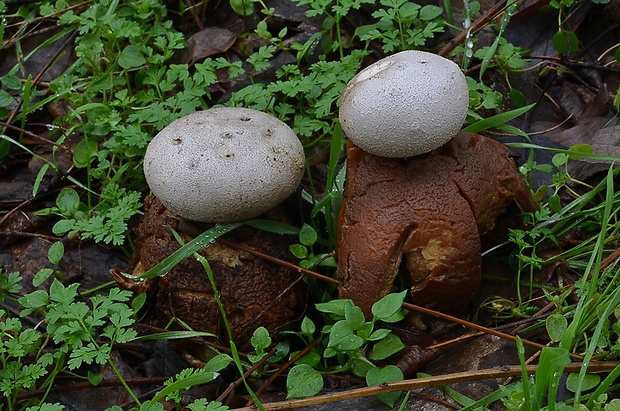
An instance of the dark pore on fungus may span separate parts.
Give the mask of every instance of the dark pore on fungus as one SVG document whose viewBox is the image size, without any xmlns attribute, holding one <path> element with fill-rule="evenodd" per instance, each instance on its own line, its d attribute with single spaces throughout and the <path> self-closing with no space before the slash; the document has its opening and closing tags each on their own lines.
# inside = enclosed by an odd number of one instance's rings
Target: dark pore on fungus
<svg viewBox="0 0 620 411">
<path fill-rule="evenodd" d="M 481 273 L 480 236 L 492 229 L 498 216 L 514 201 L 524 210 L 533 211 L 536 207 L 505 146 L 481 135 L 461 133 L 442 147 L 428 154 L 404 159 L 378 157 L 353 146 L 347 148 L 347 177 L 344 200 L 340 216 L 337 249 L 338 275 L 342 282 L 339 291 L 339 297 L 352 299 L 370 319 L 372 304 L 389 292 L 403 261 L 411 279 L 411 299 L 413 303 L 447 312 L 457 312 L 467 305 L 479 285 Z"/>
</svg>

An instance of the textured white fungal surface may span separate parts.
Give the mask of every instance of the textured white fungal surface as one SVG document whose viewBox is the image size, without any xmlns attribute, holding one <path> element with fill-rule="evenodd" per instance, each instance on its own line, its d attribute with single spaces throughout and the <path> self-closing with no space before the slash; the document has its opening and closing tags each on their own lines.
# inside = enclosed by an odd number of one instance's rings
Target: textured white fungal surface
<svg viewBox="0 0 620 411">
<path fill-rule="evenodd" d="M 372 154 L 387 157 L 410 157 L 428 152 L 441 146 L 455 136 L 462 126 L 467 114 L 469 95 L 465 76 L 454 62 L 434 54 L 420 51 L 403 51 L 376 62 L 358 73 L 348 84 L 342 96 L 339 117 L 344 133 L 355 145 Z"/>
<path fill-rule="evenodd" d="M 194 113 L 175 121 L 161 131 L 148 145 L 144 161 L 144 170 L 147 181 L 154 195 L 158 197 L 167 208 L 187 219 L 206 222 L 231 222 L 256 217 L 277 205 L 295 191 L 304 173 L 305 157 L 301 143 L 293 131 L 284 123 L 271 115 L 255 110 L 240 108 L 216 108 Z"/>
</svg>

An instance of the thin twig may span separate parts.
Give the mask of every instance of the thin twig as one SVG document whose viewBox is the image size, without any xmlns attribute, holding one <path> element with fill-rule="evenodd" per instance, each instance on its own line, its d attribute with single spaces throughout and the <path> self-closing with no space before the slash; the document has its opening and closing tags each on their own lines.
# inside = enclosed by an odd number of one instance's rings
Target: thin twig
<svg viewBox="0 0 620 411">
<path fill-rule="evenodd" d="M 521 376 L 522 368 L 519 364 L 496 368 L 479 370 L 412 379 L 382 384 L 374 386 L 337 392 L 308 398 L 261 404 L 263 408 L 268 411 L 293 409 L 320 404 L 330 403 L 398 391 L 410 390 L 428 387 L 441 386 L 464 382 Z M 588 363 L 587 370 L 592 373 L 612 371 L 620 362 Z M 583 367 L 584 363 L 572 363 L 564 368 L 564 372 L 579 372 Z M 527 366 L 525 371 L 529 374 L 534 374 L 539 366 Z M 235 409 L 238 411 L 256 411 L 256 406 Z"/>
</svg>

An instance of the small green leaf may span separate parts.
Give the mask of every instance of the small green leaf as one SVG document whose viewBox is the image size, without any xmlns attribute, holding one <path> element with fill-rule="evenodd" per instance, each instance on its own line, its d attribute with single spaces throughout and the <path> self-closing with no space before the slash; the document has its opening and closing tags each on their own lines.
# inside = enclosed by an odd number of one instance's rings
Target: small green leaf
<svg viewBox="0 0 620 411">
<path fill-rule="evenodd" d="M 373 315 L 376 319 L 383 320 L 389 318 L 400 310 L 404 301 L 407 291 L 405 290 L 401 292 L 389 294 L 385 296 L 378 301 L 374 303 L 371 309 Z"/>
<path fill-rule="evenodd" d="M 52 244 L 48 250 L 48 260 L 54 265 L 58 265 L 63 256 L 65 251 L 64 246 L 64 245 L 61 241 L 57 241 Z"/>
<path fill-rule="evenodd" d="M 252 0 L 229 0 L 230 5 L 234 12 L 242 16 L 251 16 L 254 12 L 254 6 Z"/>
<path fill-rule="evenodd" d="M 419 16 L 420 19 L 425 21 L 429 21 L 441 16 L 443 9 L 440 7 L 432 5 L 426 5 L 420 9 Z"/>
<path fill-rule="evenodd" d="M 89 382 L 90 382 L 92 386 L 95 386 L 102 382 L 104 379 L 103 375 L 99 374 L 94 374 L 93 372 L 89 371 L 88 370 L 87 377 Z"/>
<path fill-rule="evenodd" d="M 560 30 L 554 35 L 552 39 L 552 43 L 554 47 L 560 54 L 573 53 L 577 51 L 579 47 L 578 40 L 575 34 L 571 31 L 564 31 Z"/>
<path fill-rule="evenodd" d="M 559 212 L 562 209 L 560 196 L 556 194 L 552 194 L 548 199 L 547 202 L 549 206 L 550 209 L 555 212 Z"/>
<path fill-rule="evenodd" d="M 369 341 L 377 341 L 381 340 L 387 336 L 390 332 L 390 330 L 381 328 L 383 329 L 374 330 L 368 338 Z"/>
<path fill-rule="evenodd" d="M 78 210 L 80 205 L 80 201 L 78 193 L 74 189 L 68 188 L 63 188 L 58 195 L 56 199 L 56 205 L 59 211 L 63 216 L 67 217 L 71 217 Z"/>
<path fill-rule="evenodd" d="M 527 99 L 523 93 L 519 90 L 515 88 L 511 88 L 509 92 L 509 98 L 512 103 L 517 107 L 523 107 L 527 105 Z"/>
<path fill-rule="evenodd" d="M 308 251 L 306 247 L 300 244 L 291 244 L 290 246 L 289 244 L 289 249 L 293 255 L 297 258 L 302 259 L 306 259 L 308 256 Z"/>
<path fill-rule="evenodd" d="M 351 359 L 351 367 L 353 372 L 356 376 L 365 378 L 369 370 L 375 367 L 371 362 L 362 357 L 360 358 L 355 358 Z"/>
<path fill-rule="evenodd" d="M 399 337 L 392 333 L 390 333 L 377 343 L 374 346 L 369 356 L 369 360 L 376 361 L 383 360 L 400 351 L 405 347 Z"/>
<path fill-rule="evenodd" d="M 579 386 L 579 373 L 569 373 L 566 380 L 566 389 L 572 392 L 577 392 L 578 388 L 583 392 L 590 390 L 594 388 L 599 384 L 601 379 L 599 374 L 586 374 L 580 387 Z"/>
<path fill-rule="evenodd" d="M 317 240 L 318 236 L 314 228 L 307 224 L 304 224 L 301 229 L 299 235 L 299 239 L 302 244 L 309 247 L 313 245 Z"/>
<path fill-rule="evenodd" d="M 71 219 L 67 219 L 69 220 L 61 220 L 56 223 L 52 228 L 52 232 L 56 235 L 61 236 L 75 229 L 75 220 Z"/>
<path fill-rule="evenodd" d="M 565 54 L 568 50 L 568 40 L 566 36 L 563 31 L 559 31 L 553 36 L 552 41 L 552 43 L 554 47 L 560 54 Z"/>
<path fill-rule="evenodd" d="M 402 371 L 397 367 L 393 365 L 389 365 L 382 368 L 375 367 L 369 370 L 366 376 L 366 381 L 368 386 L 381 385 L 379 384 L 403 380 L 404 377 Z M 381 401 L 390 407 L 393 407 L 400 396 L 402 392 L 398 391 L 399 392 L 393 392 L 377 395 L 376 397 Z"/>
<path fill-rule="evenodd" d="M 131 304 L 132 310 L 133 308 L 134 313 L 138 313 L 138 312 L 144 305 L 147 299 L 147 293 L 143 293 L 138 294 L 132 301 Z"/>
<path fill-rule="evenodd" d="M 304 364 L 300 364 L 293 367 L 290 371 L 287 378 L 287 398 L 301 398 L 313 396 L 320 392 L 323 387 L 323 380 L 322 375 L 308 365 Z"/>
<path fill-rule="evenodd" d="M 350 304 L 345 306 L 345 318 L 349 323 L 351 327 L 355 330 L 357 330 L 362 327 L 365 323 L 365 318 L 363 313 L 360 308 L 352 304 Z"/>
<path fill-rule="evenodd" d="M 571 160 L 580 160 L 584 158 L 584 157 L 579 154 L 590 154 L 593 152 L 591 144 L 587 144 L 583 143 L 584 144 L 576 144 L 572 146 L 569 148 L 570 154 L 568 155 Z"/>
<path fill-rule="evenodd" d="M 314 323 L 310 318 L 306 317 L 304 317 L 301 324 L 301 332 L 306 335 L 311 337 L 314 333 L 316 331 L 316 327 Z"/>
<path fill-rule="evenodd" d="M 332 300 L 325 303 L 316 303 L 316 309 L 321 312 L 326 313 L 334 314 L 336 318 L 342 319 L 345 315 L 345 305 L 353 305 L 352 301 L 348 299 L 335 299 L 337 300 Z"/>
<path fill-rule="evenodd" d="M 34 276 L 32 281 L 33 285 L 33 286 L 37 287 L 44 283 L 54 272 L 54 270 L 50 268 L 46 268 L 39 270 Z"/>
<path fill-rule="evenodd" d="M 253 346 L 257 353 L 262 353 L 265 349 L 269 347 L 271 343 L 271 338 L 269 335 L 269 333 L 265 327 L 261 326 L 256 329 L 253 334 L 250 340 L 252 346 Z"/>
<path fill-rule="evenodd" d="M 344 320 L 339 320 L 332 328 L 329 335 L 328 347 L 340 352 L 352 351 L 360 348 L 364 343 L 363 339 L 355 334 L 353 329 L 348 321 Z"/>
<path fill-rule="evenodd" d="M 314 351 L 309 351 L 304 355 L 296 361 L 296 364 L 304 364 L 312 367 L 320 363 L 322 357 L 318 352 Z M 296 354 L 299 352 L 294 352 L 296 353 L 291 353 L 291 357 Z"/>
<path fill-rule="evenodd" d="M 96 141 L 92 139 L 85 138 L 75 147 L 73 157 L 73 164 L 78 168 L 83 168 L 88 166 L 96 156 L 98 149 L 98 145 Z"/>
<path fill-rule="evenodd" d="M 564 316 L 558 313 L 554 313 L 547 318 L 545 324 L 548 333 L 550 338 L 555 342 L 559 342 L 566 331 L 568 325 L 567 320 Z"/>
<path fill-rule="evenodd" d="M 4 90 L 0 90 L 0 107 L 9 107 L 15 100 L 9 93 Z"/>
<path fill-rule="evenodd" d="M 133 69 L 141 66 L 147 63 L 139 48 L 135 45 L 127 45 L 120 54 L 118 62 L 119 66 L 125 69 Z"/>
<path fill-rule="evenodd" d="M 552 163 L 553 163 L 555 167 L 559 168 L 565 165 L 568 161 L 568 157 L 566 154 L 562 153 L 557 153 L 559 154 L 555 154 L 552 158 Z"/>
</svg>

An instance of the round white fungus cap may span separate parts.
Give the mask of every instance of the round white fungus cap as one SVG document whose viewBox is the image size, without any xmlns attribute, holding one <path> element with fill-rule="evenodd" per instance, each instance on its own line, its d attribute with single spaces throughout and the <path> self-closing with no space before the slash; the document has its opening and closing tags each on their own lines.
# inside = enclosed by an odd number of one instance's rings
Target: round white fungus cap
<svg viewBox="0 0 620 411">
<path fill-rule="evenodd" d="M 419 51 L 403 51 L 380 60 L 361 71 L 348 83 L 342 96 L 339 117 L 344 133 L 355 145 L 372 154 L 387 157 L 408 157 L 426 153 L 447 143 L 460 129 L 467 115 L 469 95 L 465 76 L 454 62 L 435 54 Z"/>
<path fill-rule="evenodd" d="M 277 205 L 296 190 L 304 173 L 305 159 L 303 148 L 295 133 L 284 123 L 271 115 L 255 110 L 240 108 L 215 108 L 190 114 L 175 121 L 158 133 L 148 145 L 144 161 L 144 171 L 147 182 L 153 193 L 168 208 L 186 219 L 205 222 L 231 222 L 256 217 Z"/>
</svg>

